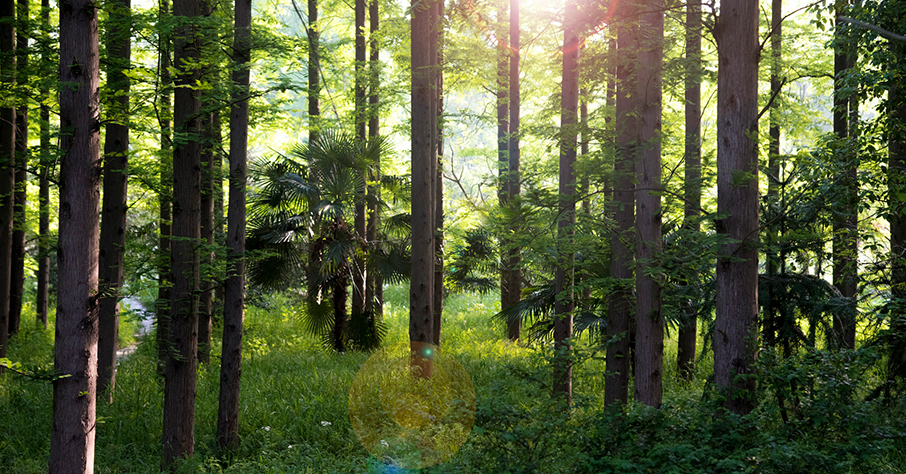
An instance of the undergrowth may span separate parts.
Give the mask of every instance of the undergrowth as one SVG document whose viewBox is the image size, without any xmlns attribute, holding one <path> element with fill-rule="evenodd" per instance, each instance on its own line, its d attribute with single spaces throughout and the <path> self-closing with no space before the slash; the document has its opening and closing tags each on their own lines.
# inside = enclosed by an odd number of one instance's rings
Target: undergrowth
<svg viewBox="0 0 906 474">
<path fill-rule="evenodd" d="M 695 381 L 683 384 L 676 376 L 674 341 L 665 344 L 665 404 L 658 410 L 631 403 L 622 414 L 603 407 L 604 364 L 601 355 L 578 341 L 582 362 L 575 367 L 575 405 L 569 411 L 550 398 L 550 347 L 523 348 L 500 339 L 505 330 L 489 317 L 500 308 L 496 295 L 458 294 L 446 300 L 442 349 L 457 359 L 471 376 L 477 402 L 475 425 L 466 443 L 443 463 L 423 470 L 428 473 L 739 473 L 906 473 L 906 399 L 871 397 L 871 388 L 878 385 L 878 356 L 868 349 L 849 353 L 809 352 L 785 361 L 769 351 L 760 357 L 759 407 L 744 419 L 720 412 L 716 395 L 705 389 L 711 363 L 708 355 L 699 361 Z M 240 414 L 241 448 L 227 453 L 214 443 L 219 375 L 216 340 L 211 364 L 199 369 L 196 409 L 196 453 L 178 468 L 182 473 L 375 473 L 408 472 L 382 464 L 362 447 L 354 434 L 348 412 L 349 389 L 359 368 L 370 356 L 365 353 L 334 354 L 300 330 L 299 311 L 288 298 L 273 296 L 261 307 L 249 307 L 246 318 Z M 156 374 L 156 349 L 151 335 L 118 366 L 114 404 L 99 403 L 95 471 L 101 473 L 159 473 L 163 382 Z M 46 473 L 51 423 L 52 384 L 7 373 L 0 377 L 0 473 Z M 35 370 L 52 366 L 52 330 L 28 328 L 11 342 L 9 358 Z M 385 292 L 389 347 L 403 347 L 408 338 L 408 294 L 404 287 L 391 287 Z"/>
</svg>

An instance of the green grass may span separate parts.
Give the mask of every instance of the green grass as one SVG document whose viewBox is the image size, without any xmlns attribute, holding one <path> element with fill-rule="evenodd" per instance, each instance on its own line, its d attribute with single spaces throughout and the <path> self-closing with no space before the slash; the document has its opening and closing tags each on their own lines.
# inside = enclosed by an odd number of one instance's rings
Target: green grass
<svg viewBox="0 0 906 474">
<path fill-rule="evenodd" d="M 683 472 L 906 472 L 906 427 L 902 419 L 902 399 L 885 406 L 877 401 L 852 403 L 834 397 L 827 378 L 820 378 L 802 399 L 803 418 L 782 424 L 772 390 L 760 390 L 760 408 L 748 418 L 718 417 L 703 383 L 710 371 L 710 355 L 700 362 L 695 383 L 677 382 L 674 340 L 665 344 L 665 404 L 660 411 L 632 404 L 621 417 L 602 409 L 604 369 L 600 354 L 575 367 L 576 406 L 568 415 L 549 399 L 549 347 L 525 348 L 503 341 L 504 328 L 489 317 L 499 308 L 498 295 L 452 295 L 446 302 L 442 346 L 445 353 L 456 357 L 471 376 L 477 399 L 475 428 L 464 445 L 445 462 L 424 472 L 512 473 Z M 298 313 L 288 299 L 273 297 L 267 309 L 250 307 L 247 312 L 240 407 L 241 448 L 229 453 L 217 447 L 214 436 L 219 385 L 218 345 L 211 365 L 199 368 L 196 410 L 196 454 L 181 466 L 180 472 L 231 473 L 368 473 L 405 472 L 382 464 L 359 444 L 348 415 L 349 390 L 357 371 L 370 355 L 363 353 L 336 354 L 324 349 L 316 338 L 301 333 Z M 162 381 L 155 375 L 156 348 L 145 342 L 119 366 L 114 404 L 100 403 L 95 467 L 98 473 L 159 473 L 162 411 Z M 51 385 L 8 374 L 0 377 L 0 473 L 45 473 L 51 424 Z M 12 341 L 9 357 L 35 368 L 48 367 L 52 359 L 52 332 L 29 328 Z M 390 287 L 386 293 L 387 347 L 405 350 L 408 339 L 408 293 L 405 287 Z M 795 369 L 799 375 L 830 373 L 834 359 L 802 360 Z M 788 369 L 773 367 L 779 377 Z"/>
</svg>

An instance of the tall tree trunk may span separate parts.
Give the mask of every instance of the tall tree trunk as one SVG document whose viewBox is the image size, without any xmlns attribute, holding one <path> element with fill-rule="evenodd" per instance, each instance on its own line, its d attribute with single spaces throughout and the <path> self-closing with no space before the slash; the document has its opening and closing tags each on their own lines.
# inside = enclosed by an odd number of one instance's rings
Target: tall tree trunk
<svg viewBox="0 0 906 474">
<path fill-rule="evenodd" d="M 160 185 L 158 197 L 159 207 L 158 280 L 158 297 L 156 303 L 158 358 L 158 371 L 162 376 L 166 363 L 169 344 L 168 330 L 170 318 L 170 292 L 172 281 L 170 270 L 170 260 L 172 225 L 172 172 L 171 105 L 172 79 L 170 75 L 170 40 L 168 31 L 161 29 L 158 44 L 160 86 L 158 99 L 158 107 L 160 134 Z M 169 0 L 160 0 L 158 24 L 165 23 L 170 13 Z"/>
<path fill-rule="evenodd" d="M 14 106 L 0 108 L 0 215 L 0 334 L 0 357 L 5 357 L 11 320 L 10 315 L 10 304 L 12 241 L 14 211 L 15 171 L 15 131 L 16 110 Z M 15 80 L 15 29 L 14 25 L 15 11 L 15 0 L 0 0 L 0 37 L 0 81 L 13 88 Z"/>
<path fill-rule="evenodd" d="M 65 158 L 61 162 L 58 270 L 58 289 L 54 353 L 54 373 L 65 376 L 53 381 L 53 417 L 49 463 L 49 471 L 55 473 L 93 473 L 96 426 L 96 397 L 98 328 L 97 311 L 99 228 L 100 175 L 99 70 L 98 20 L 95 4 L 87 0 L 72 0 L 60 13 L 60 81 L 68 86 L 60 90 L 61 145 Z"/>
<path fill-rule="evenodd" d="M 845 77 L 855 65 L 856 53 L 850 43 L 850 36 L 846 32 L 847 24 L 838 24 L 836 29 L 834 65 L 835 69 L 834 98 L 834 132 L 840 143 L 837 154 L 837 159 L 843 171 L 839 175 L 843 201 L 839 211 L 835 213 L 833 225 L 833 283 L 848 303 L 846 311 L 836 313 L 833 320 L 834 345 L 840 348 L 855 349 L 858 278 L 858 148 L 855 144 L 856 129 L 858 118 L 858 95 L 845 90 Z M 845 15 L 846 0 L 837 0 L 835 5 L 836 15 Z"/>
<path fill-rule="evenodd" d="M 370 48 L 369 55 L 369 74 L 370 88 L 368 100 L 369 105 L 368 126 L 369 139 L 376 139 L 379 135 L 379 103 L 380 71 L 378 34 L 379 30 L 379 5 L 377 0 L 370 0 L 369 7 Z M 376 201 L 380 199 L 380 178 L 381 174 L 380 155 L 370 169 L 369 180 L 371 184 L 366 192 L 373 197 L 368 206 L 367 239 L 369 255 L 373 255 L 377 250 L 378 228 L 380 224 L 380 211 Z M 383 292 L 383 283 L 381 278 L 375 270 L 366 274 L 366 310 L 372 313 L 376 318 L 380 318 L 382 314 Z"/>
<path fill-rule="evenodd" d="M 630 356 L 631 324 L 633 312 L 633 247 L 635 216 L 634 167 L 637 144 L 636 131 L 638 126 L 635 64 L 638 53 L 637 33 L 638 25 L 629 19 L 617 24 L 617 54 L 615 128 L 615 159 L 613 177 L 613 193 L 615 229 L 611 239 L 611 254 L 610 273 L 616 284 L 609 297 L 608 306 L 609 319 L 607 329 L 607 338 L 613 341 L 608 347 L 606 357 L 605 404 L 626 404 L 628 400 L 628 387 L 630 371 Z M 624 11 L 620 16 L 627 19 L 629 11 Z"/>
<path fill-rule="evenodd" d="M 108 98 L 106 106 L 107 115 L 104 150 L 103 197 L 99 260 L 99 327 L 98 392 L 99 396 L 107 395 L 108 402 L 112 402 L 115 383 L 119 301 L 123 277 L 125 235 L 127 219 L 127 185 L 129 138 L 129 97 L 130 79 L 122 72 L 129 68 L 131 53 L 131 0 L 119 0 L 110 4 L 105 40 L 108 53 L 108 61 L 106 66 Z"/>
<path fill-rule="evenodd" d="M 230 99 L 234 105 L 230 111 L 230 167 L 227 244 L 228 248 L 227 263 L 227 275 L 225 283 L 224 298 L 223 332 L 217 438 L 220 445 L 236 449 L 239 445 L 238 427 L 242 337 L 244 318 L 245 288 L 246 192 L 246 175 L 249 113 L 248 92 L 250 81 L 252 0 L 236 0 L 235 7 L 233 57 L 237 65 L 232 74 L 234 90 Z"/>
<path fill-rule="evenodd" d="M 650 12 L 643 14 L 640 19 L 640 31 L 646 32 L 640 41 L 638 68 L 637 94 L 640 98 L 639 128 L 640 148 L 636 171 L 636 179 L 638 183 L 636 221 L 637 236 L 636 255 L 637 266 L 636 273 L 636 342 L 635 399 L 647 405 L 659 407 L 662 401 L 663 350 L 664 322 L 661 304 L 661 283 L 649 270 L 662 249 L 661 203 L 659 190 L 661 186 L 661 119 L 662 99 L 661 82 L 664 30 L 663 3 L 659 0 L 652 0 L 645 5 Z"/>
<path fill-rule="evenodd" d="M 756 142 L 758 106 L 757 83 L 759 47 L 758 36 L 758 3 L 754 0 L 725 0 L 714 31 L 718 47 L 718 153 L 717 157 L 718 213 L 726 216 L 717 223 L 718 232 L 734 242 L 721 246 L 716 273 L 716 313 L 714 345 L 714 370 L 716 385 L 727 395 L 725 407 L 736 414 L 746 414 L 753 408 L 756 382 L 751 376 L 757 345 L 758 285 L 758 156 Z"/>
<path fill-rule="evenodd" d="M 16 118 L 16 136 L 15 140 L 16 156 L 14 210 L 11 259 L 10 318 L 10 334 L 18 333 L 21 320 L 25 274 L 26 240 L 27 177 L 28 155 L 28 110 L 27 99 L 23 97 L 17 109 Z M 20 84 L 28 84 L 28 37 L 30 25 L 29 18 L 29 0 L 17 0 L 16 81 Z"/>
<path fill-rule="evenodd" d="M 215 172 L 215 157 L 221 145 L 221 137 L 214 132 L 220 132 L 214 121 L 220 119 L 216 111 L 216 99 L 211 91 L 207 91 L 202 99 L 204 103 L 201 128 L 202 129 L 201 174 L 200 234 L 203 247 L 201 251 L 201 275 L 199 300 L 198 345 L 198 362 L 206 364 L 210 361 L 210 351 L 213 315 L 214 280 L 213 275 L 214 252 L 215 198 L 214 178 Z M 219 32 L 210 27 L 205 27 L 203 36 L 205 43 L 202 47 L 209 62 L 202 73 L 204 81 L 216 86 L 219 75 L 219 60 L 217 56 L 220 49 Z M 202 14 L 208 18 L 214 11 L 213 0 L 203 0 Z"/>
<path fill-rule="evenodd" d="M 518 206 L 518 197 L 521 191 L 520 180 L 520 150 L 519 146 L 520 108 L 521 103 L 520 90 L 520 17 L 518 0 L 510 0 L 509 27 L 509 106 L 508 167 L 505 184 L 508 206 Z M 521 301 L 522 274 L 521 269 L 521 251 L 516 242 L 508 242 L 504 263 L 504 272 L 501 309 L 512 306 Z M 515 319 L 507 323 L 508 340 L 517 341 L 521 335 L 521 320 Z M 511 235 L 518 236 L 520 232 L 520 223 L 517 219 L 509 224 Z"/>
<path fill-rule="evenodd" d="M 51 147 L 50 126 L 50 107 L 45 104 L 49 101 L 50 95 L 48 91 L 42 91 L 42 99 L 40 109 L 40 147 L 39 210 L 38 266 L 37 281 L 36 308 L 37 321 L 46 329 L 48 321 L 50 270 L 50 220 L 49 177 L 54 167 L 53 160 L 49 152 Z M 49 32 L 50 26 L 50 9 L 49 0 L 42 0 L 41 9 L 41 23 Z M 49 58 L 42 56 L 42 65 L 49 67 Z M 50 43 L 49 35 L 44 35 L 44 40 Z"/>
<path fill-rule="evenodd" d="M 509 186 L 509 135 L 510 131 L 509 92 L 509 65 L 510 55 L 508 41 L 508 31 L 504 29 L 504 19 L 506 15 L 506 4 L 502 0 L 497 6 L 497 78 L 496 104 L 498 166 L 498 203 L 501 208 L 505 208 L 510 205 Z M 512 286 L 509 281 L 510 273 L 507 266 L 511 239 L 507 238 L 506 232 L 502 232 L 499 239 L 500 253 L 500 301 L 501 309 L 509 308 L 514 302 L 509 292 Z M 507 322 L 508 337 L 511 323 Z"/>
<path fill-rule="evenodd" d="M 366 128 L 367 122 L 366 91 L 367 79 L 366 67 L 367 63 L 365 28 L 366 12 L 366 0 L 355 0 L 354 8 L 355 12 L 355 102 L 354 121 L 357 139 L 364 144 L 368 138 Z M 355 263 L 352 273 L 352 292 L 351 313 L 354 318 L 363 318 L 366 307 L 365 283 L 367 276 L 367 264 L 364 258 L 358 256 L 354 259 Z M 356 238 L 365 243 L 367 237 L 366 194 L 367 170 L 363 169 L 359 172 L 363 181 L 356 191 L 354 225 Z"/>
<path fill-rule="evenodd" d="M 308 44 L 308 107 L 309 129 L 308 143 L 310 147 L 320 139 L 320 28 L 318 17 L 318 0 L 308 0 L 308 18 L 309 22 L 307 32 Z M 320 261 L 316 254 L 314 241 L 318 236 L 314 236 L 309 243 L 310 250 L 307 271 L 307 294 L 310 305 L 315 303 L 320 297 L 318 293 L 318 284 L 320 269 Z M 317 176 L 312 174 L 312 181 L 317 185 Z"/>
<path fill-rule="evenodd" d="M 700 232 L 701 184 L 701 17 L 701 5 L 692 3 L 686 6 L 685 83 L 685 115 L 684 192 L 684 227 L 695 232 Z M 687 382 L 693 378 L 697 337 L 697 320 L 696 313 L 690 304 L 683 307 L 683 318 L 678 333 L 678 365 L 680 377 Z"/>
<path fill-rule="evenodd" d="M 437 159 L 437 99 L 436 95 L 437 51 L 437 9 L 434 5 L 435 0 L 425 3 L 413 1 L 411 28 L 412 85 L 411 90 L 412 115 L 411 152 L 412 173 L 411 246 L 410 315 L 409 333 L 413 367 L 421 367 L 421 377 L 429 378 L 433 371 L 433 362 L 429 348 L 433 341 L 434 303 L 435 229 L 435 186 Z"/>
<path fill-rule="evenodd" d="M 440 346 L 443 315 L 444 289 L 444 264 L 443 260 L 444 250 L 443 152 L 444 99 L 443 92 L 444 81 L 443 70 L 443 45 L 444 33 L 443 29 L 444 7 L 444 0 L 438 0 L 435 4 L 438 19 L 437 30 L 438 43 L 436 64 L 438 64 L 436 93 L 437 113 L 437 129 L 436 133 L 437 151 L 435 186 L 435 207 L 434 211 L 435 245 L 434 286 L 434 305 L 433 310 L 434 316 L 432 332 L 433 345 Z"/>
<path fill-rule="evenodd" d="M 906 275 L 906 213 L 901 195 L 906 187 L 906 125 L 906 91 L 900 82 L 893 82 L 889 84 L 888 99 L 891 106 L 888 126 L 889 141 L 888 148 L 888 202 L 890 230 L 890 258 L 891 274 L 890 289 L 894 307 L 889 328 L 898 336 L 893 339 L 893 344 L 889 351 L 888 368 L 888 384 L 896 378 L 906 376 L 906 340 L 903 336 L 906 332 Z M 906 45 L 899 43 L 890 44 L 897 62 L 891 65 L 892 69 L 902 68 L 906 61 Z"/>
<path fill-rule="evenodd" d="M 201 76 L 197 66 L 199 59 L 199 46 L 194 23 L 199 19 L 201 8 L 199 0 L 175 0 L 173 13 L 182 23 L 174 36 L 174 63 L 181 68 L 175 80 L 174 105 L 174 136 L 180 139 L 173 142 L 173 239 L 171 243 L 171 271 L 173 283 L 170 296 L 170 322 L 168 332 L 169 345 L 165 373 L 162 464 L 165 469 L 174 470 L 176 459 L 192 456 L 194 449 L 195 401 L 197 373 L 199 254 L 196 248 L 200 238 L 200 190 L 201 182 L 200 103 L 199 92 L 192 89 Z"/>
<path fill-rule="evenodd" d="M 555 355 L 553 371 L 553 395 L 565 401 L 568 407 L 572 401 L 572 346 L 569 341 L 573 334 L 573 293 L 575 252 L 573 248 L 575 228 L 576 186 L 575 165 L 577 149 L 578 95 L 579 54 L 580 42 L 578 33 L 579 25 L 579 6 L 576 0 L 568 0 L 565 12 L 562 75 L 561 112 L 561 134 L 559 166 L 558 262 L 555 277 L 555 292 L 557 296 L 554 325 Z"/>
<path fill-rule="evenodd" d="M 768 203 L 776 203 L 779 196 L 781 173 L 780 165 L 782 158 L 780 154 L 780 113 L 777 98 L 781 92 L 782 80 L 780 76 L 782 72 L 782 0 L 772 0 L 771 61 L 771 75 L 770 80 L 771 94 L 774 99 L 769 112 L 768 175 Z M 774 346 L 777 326 L 777 306 L 769 285 L 764 300 L 767 301 L 762 326 L 762 332 L 765 346 Z M 775 276 L 781 266 L 775 243 L 779 240 L 779 233 L 773 228 L 767 228 L 769 245 L 765 248 L 766 264 L 766 275 Z"/>
</svg>

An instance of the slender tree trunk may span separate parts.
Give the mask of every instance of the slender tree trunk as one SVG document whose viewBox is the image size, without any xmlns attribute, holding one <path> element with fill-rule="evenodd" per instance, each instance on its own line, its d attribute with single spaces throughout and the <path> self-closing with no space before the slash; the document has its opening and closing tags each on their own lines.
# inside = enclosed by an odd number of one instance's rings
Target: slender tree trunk
<svg viewBox="0 0 906 474">
<path fill-rule="evenodd" d="M 497 30 L 497 81 L 496 102 L 497 124 L 498 176 L 498 203 L 501 208 L 505 208 L 510 205 L 509 186 L 509 135 L 510 131 L 509 92 L 509 66 L 510 54 L 508 40 L 508 31 L 504 29 L 504 19 L 506 15 L 506 3 L 501 1 L 497 6 L 497 15 L 498 21 Z M 505 309 L 514 303 L 513 299 L 509 292 L 512 286 L 509 281 L 510 274 L 508 266 L 509 262 L 509 249 L 512 239 L 507 238 L 506 232 L 502 232 L 499 239 L 500 253 L 500 298 L 501 309 Z M 508 322 L 507 327 L 508 337 L 512 323 Z"/>
<path fill-rule="evenodd" d="M 11 257 L 10 320 L 9 330 L 12 335 L 18 332 L 21 320 L 25 274 L 26 240 L 27 177 L 28 155 L 28 107 L 26 98 L 22 98 L 16 112 L 16 135 L 15 139 L 16 157 L 13 231 Z M 16 81 L 20 84 L 28 84 L 28 49 L 29 9 L 28 0 L 18 0 L 16 35 Z"/>
<path fill-rule="evenodd" d="M 509 131 L 507 148 L 508 152 L 508 167 L 505 184 L 508 206 L 519 206 L 518 197 L 521 191 L 520 180 L 520 150 L 519 146 L 520 108 L 521 103 L 520 90 L 520 17 L 518 0 L 510 0 L 509 37 L 510 42 L 509 55 Z M 502 295 L 506 295 L 506 301 L 502 301 L 501 309 L 517 304 L 521 299 L 522 276 L 521 269 L 521 251 L 516 242 L 508 242 L 505 258 Z M 521 320 L 512 320 L 507 323 L 508 340 L 517 341 L 521 335 Z M 520 232 L 520 223 L 517 219 L 509 224 L 512 235 L 518 236 Z"/>
<path fill-rule="evenodd" d="M 170 291 L 172 284 L 172 277 L 170 271 L 170 260 L 172 225 L 172 172 L 171 105 L 172 79 L 170 75 L 170 40 L 168 31 L 161 30 L 158 48 L 159 54 L 160 88 L 158 100 L 158 106 L 160 134 L 160 186 L 158 198 L 159 202 L 159 224 L 160 230 L 158 250 L 158 298 L 156 302 L 158 357 L 158 372 L 162 375 L 166 364 L 169 342 L 168 330 L 170 318 Z M 170 14 L 168 0 L 160 0 L 159 9 L 159 23 L 163 23 Z"/>
<path fill-rule="evenodd" d="M 320 62 L 320 26 L 318 20 L 318 0 L 308 0 L 308 17 L 309 23 L 307 31 L 308 43 L 308 103 L 309 133 L 308 142 L 310 146 L 316 143 L 320 136 Z M 320 269 L 320 261 L 313 249 L 316 236 L 309 242 L 310 251 L 307 272 L 307 292 L 310 306 L 320 298 L 318 284 Z M 312 182 L 317 184 L 317 175 L 312 175 Z"/>
<path fill-rule="evenodd" d="M 379 28 L 379 5 L 377 0 L 370 0 L 369 7 L 370 48 L 369 57 L 369 71 L 370 91 L 368 99 L 369 106 L 368 125 L 368 131 L 370 139 L 376 139 L 379 135 L 379 105 L 380 69 L 378 36 Z M 369 181 L 372 183 L 366 192 L 375 198 L 371 200 L 368 206 L 367 239 L 369 255 L 374 255 L 378 250 L 378 228 L 380 224 L 380 211 L 376 201 L 380 199 L 380 155 L 370 169 Z M 382 314 L 383 292 L 381 276 L 375 270 L 366 274 L 366 310 L 371 312 L 377 320 Z"/>
<path fill-rule="evenodd" d="M 120 0 L 110 4 L 105 40 L 108 53 L 107 72 L 107 87 L 110 99 L 106 105 L 107 121 L 105 132 L 103 181 L 103 197 L 99 261 L 99 344 L 98 367 L 98 394 L 112 402 L 115 383 L 119 301 L 123 277 L 125 235 L 127 219 L 127 190 L 129 135 L 129 97 L 130 81 L 123 71 L 129 68 L 131 53 L 131 0 Z"/>
<path fill-rule="evenodd" d="M 849 304 L 846 311 L 836 313 L 833 322 L 834 345 L 839 348 L 855 349 L 858 272 L 858 174 L 859 160 L 855 143 L 856 128 L 858 117 L 858 98 L 856 94 L 846 92 L 844 82 L 849 70 L 855 66 L 856 54 L 853 47 L 847 43 L 851 40 L 845 30 L 847 25 L 838 23 L 836 31 L 834 64 L 835 68 L 834 99 L 834 132 L 840 143 L 837 160 L 841 166 L 840 181 L 843 198 L 841 209 L 835 215 L 833 226 L 833 283 Z M 838 0 L 835 5 L 836 15 L 845 15 L 846 0 Z"/>
<path fill-rule="evenodd" d="M 49 153 L 51 145 L 50 126 L 50 107 L 45 105 L 49 100 L 49 91 L 42 91 L 42 100 L 40 108 L 40 147 L 39 210 L 38 268 L 37 279 L 36 310 L 37 322 L 46 329 L 48 324 L 50 269 L 51 238 L 50 233 L 50 204 L 49 193 L 50 183 L 48 179 L 54 168 L 53 159 Z M 41 9 L 41 21 L 48 32 L 50 27 L 50 9 L 49 0 L 42 0 Z M 51 61 L 42 55 L 42 65 L 49 67 Z M 44 41 L 50 42 L 49 35 L 44 35 Z"/>
<path fill-rule="evenodd" d="M 615 229 L 611 239 L 611 253 L 610 274 L 617 282 L 609 297 L 609 320 L 607 328 L 608 338 L 614 341 L 608 346 L 606 357 L 605 404 L 627 404 L 629 391 L 631 324 L 634 307 L 632 279 L 633 275 L 633 247 L 635 216 L 634 169 L 636 149 L 636 131 L 638 126 L 635 64 L 638 52 L 637 33 L 638 25 L 630 20 L 624 20 L 617 24 L 617 52 L 615 134 L 615 160 L 613 178 L 613 193 Z M 625 13 L 621 17 L 627 17 Z"/>
<path fill-rule="evenodd" d="M 429 348 L 433 341 L 434 303 L 435 229 L 435 186 L 437 159 L 437 99 L 436 94 L 437 78 L 437 9 L 434 5 L 435 0 L 424 2 L 413 1 L 411 32 L 412 81 L 411 94 L 412 111 L 411 158 L 412 165 L 411 254 L 412 264 L 410 286 L 410 316 L 409 333 L 413 367 L 421 367 L 421 377 L 430 378 L 433 371 L 433 362 Z"/>
<path fill-rule="evenodd" d="M 663 35 L 664 31 L 663 2 L 654 0 L 645 5 L 650 12 L 642 15 L 640 21 L 640 30 L 646 32 L 640 41 L 637 92 L 642 102 L 639 117 L 640 150 L 636 170 L 636 177 L 639 188 L 636 194 L 636 227 L 637 231 L 636 258 L 637 263 L 636 278 L 636 342 L 635 399 L 647 405 L 659 407 L 662 401 L 663 350 L 664 324 L 661 302 L 661 283 L 649 270 L 662 249 L 661 200 L 657 190 L 661 188 L 661 147 L 660 143 L 662 98 L 661 79 L 663 56 Z"/>
<path fill-rule="evenodd" d="M 14 106 L 0 108 L 0 334 L 0 357 L 5 357 L 8 343 L 8 337 L 11 322 L 10 313 L 11 264 L 12 255 L 11 251 L 13 232 L 15 177 L 15 132 L 16 110 Z M 0 81 L 12 88 L 15 81 L 15 29 L 14 25 L 15 11 L 15 0 L 0 0 L 0 37 Z"/>
<path fill-rule="evenodd" d="M 758 285 L 758 155 L 755 141 L 758 109 L 757 80 L 759 51 L 757 2 L 753 0 L 725 0 L 714 32 L 718 47 L 718 153 L 717 157 L 718 213 L 727 216 L 716 223 L 718 232 L 733 241 L 721 247 L 716 274 L 716 313 L 714 345 L 714 363 L 715 383 L 726 393 L 726 409 L 738 414 L 748 413 L 754 405 L 755 381 L 751 374 L 757 345 Z"/>
<path fill-rule="evenodd" d="M 238 66 L 233 71 L 232 78 L 234 89 L 230 101 L 235 104 L 230 111 L 230 180 L 227 241 L 228 250 L 227 261 L 227 274 L 224 293 L 224 313 L 221 370 L 217 433 L 218 443 L 235 450 L 239 445 L 239 400 L 241 369 L 241 353 L 244 316 L 245 284 L 246 194 L 246 175 L 249 113 L 248 90 L 250 80 L 252 1 L 248 0 L 237 0 L 235 5 L 233 57 Z"/>
<path fill-rule="evenodd" d="M 180 66 L 179 74 L 175 79 L 174 106 L 174 133 L 173 160 L 173 237 L 171 245 L 171 271 L 173 283 L 170 296 L 169 345 L 165 373 L 162 464 L 164 468 L 171 470 L 176 467 L 176 459 L 192 456 L 194 448 L 195 400 L 197 371 L 199 263 L 200 256 L 196 248 L 200 238 L 200 192 L 201 182 L 200 103 L 199 92 L 192 89 L 201 75 L 197 65 L 199 59 L 199 46 L 195 27 L 190 24 L 200 18 L 201 6 L 199 0 L 175 0 L 173 15 L 185 23 L 177 29 L 174 39 L 174 63 Z"/>
<path fill-rule="evenodd" d="M 555 354 L 553 373 L 553 395 L 562 398 L 569 407 L 572 401 L 572 346 L 570 340 L 573 334 L 573 293 L 575 252 L 573 248 L 575 228 L 576 186 L 575 165 L 577 149 L 579 52 L 580 40 L 578 35 L 579 5 L 575 0 L 567 1 L 564 25 L 561 108 L 561 136 L 559 166 L 558 262 L 555 278 L 555 293 L 557 297 L 554 326 Z"/>
<path fill-rule="evenodd" d="M 432 332 L 433 344 L 437 346 L 441 345 L 441 332 L 443 316 L 444 288 L 444 229 L 443 152 L 444 99 L 443 92 L 444 81 L 443 68 L 443 36 L 444 0 L 440 0 L 435 3 L 437 10 L 437 31 L 438 43 L 436 65 L 437 63 L 437 81 L 436 92 L 437 114 L 437 129 L 436 133 L 437 149 L 437 154 L 435 183 L 435 207 L 434 211 L 435 245 L 434 286 L 434 316 Z"/>
<path fill-rule="evenodd" d="M 332 293 L 332 301 L 334 320 L 331 336 L 333 340 L 334 350 L 339 353 L 345 352 L 346 348 L 346 331 L 348 319 L 346 304 L 349 295 L 347 287 L 349 282 L 347 278 L 338 277 L 333 284 Z"/>
<path fill-rule="evenodd" d="M 96 426 L 96 397 L 98 326 L 97 311 L 99 228 L 100 172 L 99 73 L 98 18 L 94 4 L 86 0 L 73 0 L 60 13 L 60 82 L 70 85 L 60 90 L 61 147 L 65 157 L 61 162 L 58 270 L 58 289 L 54 353 L 54 373 L 64 375 L 53 382 L 53 417 L 49 463 L 49 471 L 53 473 L 93 473 Z"/>
<path fill-rule="evenodd" d="M 772 0 L 771 60 L 771 93 L 775 100 L 769 111 L 768 176 L 768 203 L 776 203 L 779 195 L 781 172 L 780 165 L 782 158 L 780 154 L 780 115 L 778 98 L 781 91 L 782 81 L 780 75 L 782 71 L 782 0 Z M 777 312 L 776 297 L 768 286 L 764 300 L 767 301 L 762 326 L 763 339 L 766 346 L 773 346 L 775 342 L 777 323 Z M 775 229 L 769 228 L 767 233 L 769 244 L 765 248 L 766 264 L 766 274 L 771 277 L 777 274 L 780 263 L 776 248 L 774 243 L 778 242 L 779 234 Z"/>
<path fill-rule="evenodd" d="M 685 57 L 686 61 L 685 80 L 685 126 L 684 207 L 684 227 L 695 232 L 700 232 L 701 184 L 701 39 L 701 4 L 689 3 L 686 8 L 686 34 Z M 678 332 L 678 365 L 680 377 L 687 382 L 693 378 L 697 337 L 697 318 L 694 310 L 687 304 L 683 309 L 683 320 Z"/>
<path fill-rule="evenodd" d="M 906 140 L 903 135 L 906 130 L 906 91 L 899 81 L 889 83 L 888 98 L 891 110 L 888 125 L 889 142 L 888 147 L 888 201 L 890 232 L 890 262 L 891 272 L 890 289 L 894 307 L 889 329 L 899 336 L 894 338 L 889 352 L 888 367 L 888 384 L 898 377 L 906 376 L 906 341 L 902 336 L 906 331 L 906 264 L 906 212 L 903 208 L 903 199 L 899 197 L 906 188 Z M 906 45 L 893 42 L 890 46 L 893 51 L 896 62 L 890 65 L 893 70 L 903 67 L 906 62 Z"/>
<path fill-rule="evenodd" d="M 357 139 L 362 143 L 366 143 L 367 137 L 366 127 L 367 123 L 366 88 L 368 80 L 366 71 L 367 59 L 365 30 L 366 10 L 366 0 L 355 0 L 354 6 L 355 14 L 355 105 L 354 120 Z M 363 318 L 366 307 L 365 283 L 367 276 L 367 264 L 365 259 L 361 257 L 356 257 L 352 275 L 352 295 L 351 313 L 353 318 Z M 367 238 L 367 218 L 366 214 L 367 170 L 363 169 L 360 173 L 363 179 L 361 184 L 356 191 L 354 226 L 356 236 L 360 241 L 365 242 Z"/>
</svg>

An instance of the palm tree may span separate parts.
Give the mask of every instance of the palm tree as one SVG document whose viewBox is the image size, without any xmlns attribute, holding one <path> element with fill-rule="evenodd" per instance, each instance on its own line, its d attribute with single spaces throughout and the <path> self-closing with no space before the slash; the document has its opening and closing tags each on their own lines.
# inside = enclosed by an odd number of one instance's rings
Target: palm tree
<svg viewBox="0 0 906 474">
<path fill-rule="evenodd" d="M 363 198 L 357 191 L 364 187 L 364 172 L 376 162 L 378 156 L 390 152 L 387 140 L 378 136 L 364 142 L 345 132 L 325 130 L 312 143 L 297 145 L 290 153 L 275 160 L 260 160 L 250 167 L 250 176 L 254 190 L 249 198 L 251 204 L 248 247 L 254 254 L 249 265 L 249 277 L 253 283 L 270 290 L 284 288 L 297 281 L 297 275 L 305 274 L 306 255 L 320 267 L 309 275 L 308 310 L 304 319 L 305 329 L 324 338 L 326 343 L 339 352 L 352 348 L 368 350 L 379 346 L 385 331 L 373 307 L 366 307 L 363 313 L 350 315 L 347 310 L 348 286 L 354 275 L 361 275 L 368 269 L 382 273 L 386 281 L 398 281 L 407 277 L 405 260 L 408 256 L 408 214 L 385 218 L 388 232 L 395 230 L 397 239 L 383 238 L 368 243 L 351 227 L 357 202 Z M 365 196 L 380 209 L 390 208 L 374 196 Z M 388 183 L 399 183 L 399 179 L 386 177 Z"/>
</svg>

